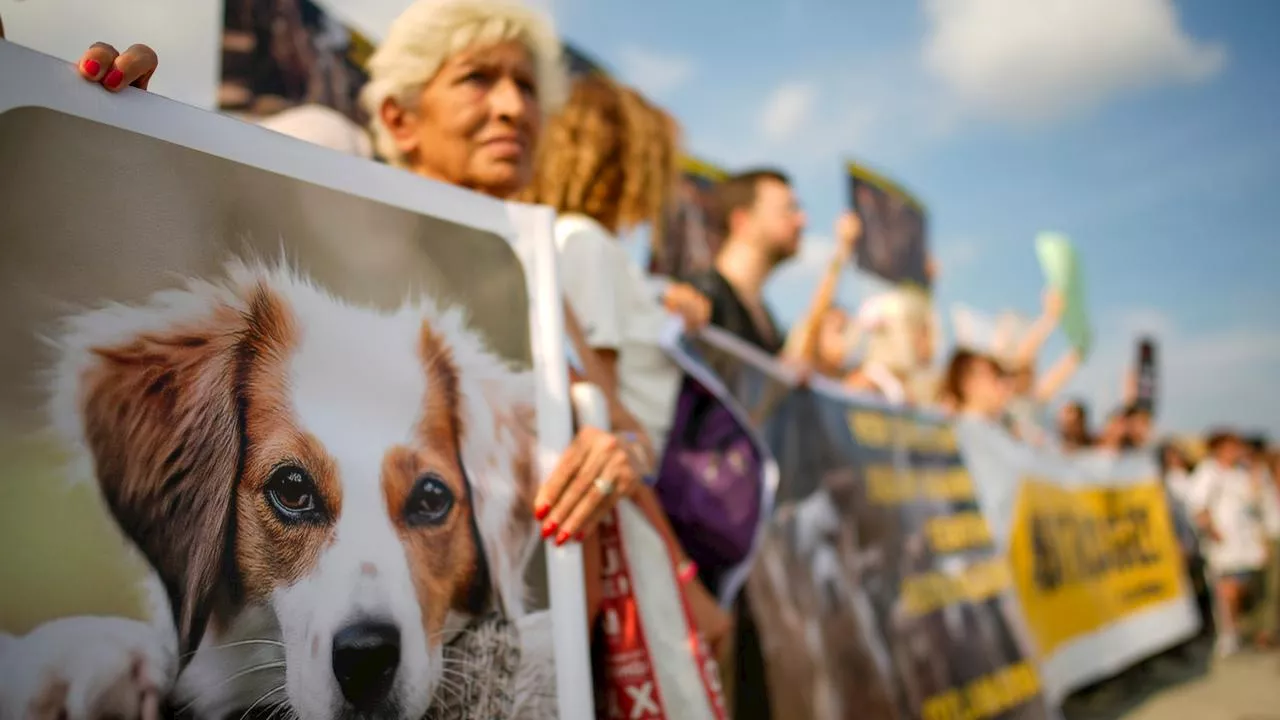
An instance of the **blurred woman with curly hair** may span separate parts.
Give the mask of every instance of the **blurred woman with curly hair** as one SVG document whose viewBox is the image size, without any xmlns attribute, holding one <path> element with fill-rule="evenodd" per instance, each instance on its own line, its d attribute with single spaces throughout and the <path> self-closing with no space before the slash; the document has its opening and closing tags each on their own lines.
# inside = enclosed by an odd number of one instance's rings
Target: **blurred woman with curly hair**
<svg viewBox="0 0 1280 720">
<path fill-rule="evenodd" d="M 535 163 L 533 180 L 519 199 L 552 207 L 559 213 L 555 226 L 562 288 L 602 377 L 595 379 L 637 420 L 656 459 L 662 458 L 682 380 L 682 371 L 668 357 L 659 342 L 671 311 L 680 315 L 691 330 L 705 325 L 711 312 L 708 300 L 688 286 L 672 282 L 658 289 L 617 238 L 644 225 L 658 233 L 679 176 L 678 128 L 672 118 L 634 91 L 600 75 L 589 75 L 576 82 L 563 109 L 550 120 Z M 714 647 L 727 632 L 730 620 L 692 572 L 682 572 L 699 628 Z M 634 498 L 665 538 L 683 568 L 693 566 L 674 537 L 655 495 L 646 492 Z M 588 587 L 588 608 L 594 607 L 593 588 Z"/>
</svg>

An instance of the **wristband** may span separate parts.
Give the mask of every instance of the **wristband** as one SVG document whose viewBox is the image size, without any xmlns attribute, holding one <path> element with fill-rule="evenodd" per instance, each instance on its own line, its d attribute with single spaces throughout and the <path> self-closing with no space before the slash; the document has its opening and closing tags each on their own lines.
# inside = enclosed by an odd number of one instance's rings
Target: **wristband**
<svg viewBox="0 0 1280 720">
<path fill-rule="evenodd" d="M 698 569 L 697 565 L 691 560 L 686 559 L 678 564 L 676 570 L 676 575 L 677 579 L 681 585 L 686 585 L 696 578 Z"/>
</svg>

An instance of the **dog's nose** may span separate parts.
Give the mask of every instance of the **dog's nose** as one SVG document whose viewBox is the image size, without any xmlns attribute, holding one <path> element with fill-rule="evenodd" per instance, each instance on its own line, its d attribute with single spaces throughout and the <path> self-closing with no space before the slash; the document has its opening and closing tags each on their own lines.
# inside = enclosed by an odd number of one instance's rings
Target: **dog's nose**
<svg viewBox="0 0 1280 720">
<path fill-rule="evenodd" d="M 392 687 L 400 660 L 400 634 L 397 628 L 390 624 L 374 622 L 362 622 L 346 627 L 334 636 L 332 652 L 332 667 L 342 694 L 351 705 L 360 710 L 370 710 L 386 699 Z"/>
</svg>

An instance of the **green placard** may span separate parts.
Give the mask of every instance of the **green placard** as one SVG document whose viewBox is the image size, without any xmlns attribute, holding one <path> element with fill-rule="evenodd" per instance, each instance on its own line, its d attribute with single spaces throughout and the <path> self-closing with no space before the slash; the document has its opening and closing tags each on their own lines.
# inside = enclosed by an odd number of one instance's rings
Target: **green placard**
<svg viewBox="0 0 1280 720">
<path fill-rule="evenodd" d="M 1036 251 L 1048 285 L 1062 293 L 1064 300 L 1062 327 L 1068 341 L 1080 354 L 1082 359 L 1086 358 L 1092 346 L 1092 330 L 1088 318 L 1085 300 L 1085 288 L 1077 252 L 1068 237 L 1059 233 L 1041 232 L 1036 238 Z"/>
</svg>

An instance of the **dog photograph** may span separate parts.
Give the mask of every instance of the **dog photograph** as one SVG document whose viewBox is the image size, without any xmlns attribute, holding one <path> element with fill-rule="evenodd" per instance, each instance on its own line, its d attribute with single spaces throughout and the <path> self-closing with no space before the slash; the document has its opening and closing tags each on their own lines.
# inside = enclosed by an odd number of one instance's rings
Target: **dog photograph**
<svg viewBox="0 0 1280 720">
<path fill-rule="evenodd" d="M 6 339 L 0 392 L 0 539 L 0 719 L 246 717 L 334 720 L 353 718 L 554 717 L 531 709 L 553 691 L 549 631 L 526 615 L 525 575 L 539 541 L 532 505 L 538 482 L 535 394 L 526 273 L 508 238 L 46 108 L 0 110 L 0 212 L 6 232 L 0 255 L 0 331 Z"/>
</svg>

